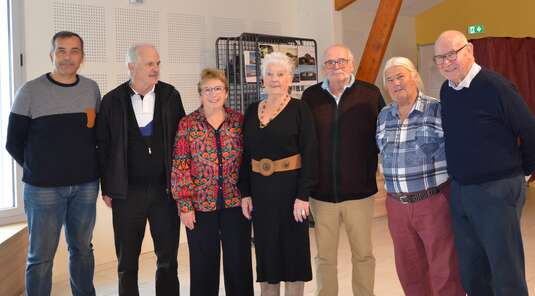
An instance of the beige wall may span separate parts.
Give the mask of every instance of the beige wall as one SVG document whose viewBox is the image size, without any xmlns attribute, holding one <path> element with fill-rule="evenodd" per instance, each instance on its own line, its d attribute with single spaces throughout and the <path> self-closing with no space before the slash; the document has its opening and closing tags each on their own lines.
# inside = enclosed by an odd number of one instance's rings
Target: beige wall
<svg viewBox="0 0 535 296">
<path fill-rule="evenodd" d="M 485 34 L 480 34 L 470 35 L 469 38 L 498 37 L 535 37 L 535 1 L 531 0 L 497 1 L 479 0 L 445 0 L 440 4 L 420 14 L 416 18 L 417 44 L 427 44 L 434 43 L 435 40 L 442 31 L 454 29 L 463 32 L 467 32 L 468 26 L 478 24 L 483 24 L 485 29 Z"/>
</svg>

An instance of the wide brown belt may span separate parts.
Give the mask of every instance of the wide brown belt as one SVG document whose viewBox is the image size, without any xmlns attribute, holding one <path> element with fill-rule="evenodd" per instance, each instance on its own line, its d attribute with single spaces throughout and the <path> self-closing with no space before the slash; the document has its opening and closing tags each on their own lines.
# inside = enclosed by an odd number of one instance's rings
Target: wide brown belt
<svg viewBox="0 0 535 296">
<path fill-rule="evenodd" d="M 252 160 L 252 171 L 260 174 L 264 176 L 269 176 L 276 172 L 280 172 L 294 170 L 301 168 L 301 154 L 296 154 L 282 159 L 277 160 L 273 160 L 265 158 L 260 160 Z"/>
</svg>

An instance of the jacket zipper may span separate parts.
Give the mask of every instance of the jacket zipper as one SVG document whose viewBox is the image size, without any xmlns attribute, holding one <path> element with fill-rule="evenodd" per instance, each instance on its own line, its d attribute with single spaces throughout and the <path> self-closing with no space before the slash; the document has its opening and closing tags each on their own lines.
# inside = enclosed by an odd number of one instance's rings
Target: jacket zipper
<svg viewBox="0 0 535 296">
<path fill-rule="evenodd" d="M 338 135 L 339 131 L 338 127 L 339 107 L 340 101 L 337 105 L 336 101 L 335 103 L 334 120 L 332 148 L 332 163 L 333 163 L 332 167 L 333 189 L 334 201 L 336 204 L 339 200 L 338 178 L 337 174 L 338 170 L 338 152 L 337 154 L 338 146 Z"/>
</svg>

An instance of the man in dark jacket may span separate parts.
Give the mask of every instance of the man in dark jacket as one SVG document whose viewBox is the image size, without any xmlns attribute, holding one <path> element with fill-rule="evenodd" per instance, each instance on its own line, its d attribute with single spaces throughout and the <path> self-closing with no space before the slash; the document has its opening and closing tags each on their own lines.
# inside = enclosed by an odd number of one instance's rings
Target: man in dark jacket
<svg viewBox="0 0 535 296">
<path fill-rule="evenodd" d="M 97 138 L 101 175 L 102 197 L 107 206 L 113 209 L 113 224 L 119 276 L 119 295 L 139 295 L 137 280 L 138 276 L 138 262 L 147 219 L 149 223 L 157 257 L 156 286 L 156 295 L 179 295 L 179 283 L 177 275 L 177 256 L 179 237 L 179 224 L 177 208 L 170 194 L 170 171 L 174 140 L 179 121 L 185 114 L 179 93 L 172 85 L 159 81 L 160 67 L 160 58 L 156 49 L 151 44 L 137 44 L 128 50 L 127 61 L 131 79 L 114 89 L 104 96 L 97 122 Z"/>
<path fill-rule="evenodd" d="M 373 215 L 373 196 L 377 191 L 376 182 L 377 148 L 374 140 L 377 116 L 384 104 L 380 91 L 376 86 L 362 81 L 356 80 L 352 73 L 354 60 L 350 50 L 343 45 L 333 45 L 327 49 L 324 55 L 324 68 L 327 79 L 323 82 L 310 87 L 304 92 L 302 97 L 309 106 L 314 116 L 318 139 L 320 155 L 319 183 L 312 195 L 310 201 L 311 211 L 315 221 L 315 235 L 318 253 L 315 258 L 317 269 L 316 273 L 317 287 L 315 295 L 334 296 L 338 294 L 337 273 L 337 254 L 340 224 L 344 222 L 352 253 L 352 286 L 354 295 L 373 295 L 375 260 L 372 252 L 371 235 L 371 226 Z"/>
</svg>

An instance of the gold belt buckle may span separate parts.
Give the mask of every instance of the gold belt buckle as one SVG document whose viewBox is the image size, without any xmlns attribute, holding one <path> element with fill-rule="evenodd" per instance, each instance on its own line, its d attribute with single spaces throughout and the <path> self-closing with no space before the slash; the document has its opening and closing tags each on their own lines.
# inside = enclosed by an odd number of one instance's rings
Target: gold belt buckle
<svg viewBox="0 0 535 296">
<path fill-rule="evenodd" d="M 260 165 L 260 174 L 264 176 L 269 176 L 273 174 L 274 172 L 274 164 L 272 160 L 264 158 L 259 161 Z"/>
</svg>

